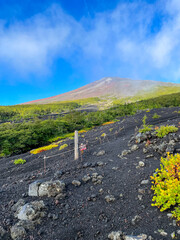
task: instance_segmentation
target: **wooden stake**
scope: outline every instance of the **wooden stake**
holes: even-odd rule
[[[74,140],[74,160],[78,160],[79,158],[78,142],[78,131],[75,131],[74,137],[75,135]]]
[[[46,171],[46,156],[44,154],[44,175]]]

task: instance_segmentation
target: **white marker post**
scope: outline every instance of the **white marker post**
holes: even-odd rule
[[[78,160],[79,159],[79,155],[78,142],[78,131],[75,131],[74,138],[74,160]]]

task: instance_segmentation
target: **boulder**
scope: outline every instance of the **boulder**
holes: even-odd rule
[[[43,196],[54,197],[59,194],[62,193],[65,188],[65,183],[61,181],[57,180],[56,181],[52,181],[42,182],[44,183],[40,184],[39,188],[38,193],[39,196]]]
[[[28,194],[30,196],[39,196],[38,191],[39,193],[39,187],[43,182],[43,180],[38,180],[34,182],[29,185],[29,189]]]
[[[43,217],[47,214],[44,212],[43,211],[45,208],[44,202],[42,201],[33,201],[33,202],[25,204],[25,205],[20,208],[18,212],[17,211],[15,215],[18,219],[23,220],[27,220],[34,221]]]

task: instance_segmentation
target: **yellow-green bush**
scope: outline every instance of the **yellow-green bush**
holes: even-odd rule
[[[173,133],[178,131],[178,128],[174,126],[171,126],[167,125],[165,126],[161,126],[161,127],[156,129],[156,136],[160,138],[162,138],[168,134],[169,133]]]
[[[170,208],[174,207],[173,216],[180,220],[180,167],[180,154],[173,155],[168,154],[166,158],[161,158],[161,162],[160,169],[156,169],[155,173],[151,178],[153,184],[152,189],[154,191],[154,195],[152,201],[156,202],[151,205],[160,208],[160,211],[164,211]]]
[[[47,146],[46,146],[35,149],[30,151],[31,154],[37,154],[44,151],[51,150],[53,148],[58,147],[58,145],[52,144]]]
[[[16,161],[15,159],[13,163],[16,165],[21,164],[27,163],[26,162],[26,160],[20,159],[16,159]]]
[[[59,150],[62,150],[66,148],[67,146],[68,148],[68,144],[64,144],[60,146]]]

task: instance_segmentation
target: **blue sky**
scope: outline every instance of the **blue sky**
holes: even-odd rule
[[[7,0],[0,3],[0,105],[7,105],[16,104],[33,100],[52,96],[72,90],[104,77],[113,76],[125,77],[135,79],[147,79],[180,83],[180,0],[130,0],[115,0],[111,1],[107,0],[61,0],[57,1],[47,0]]]

